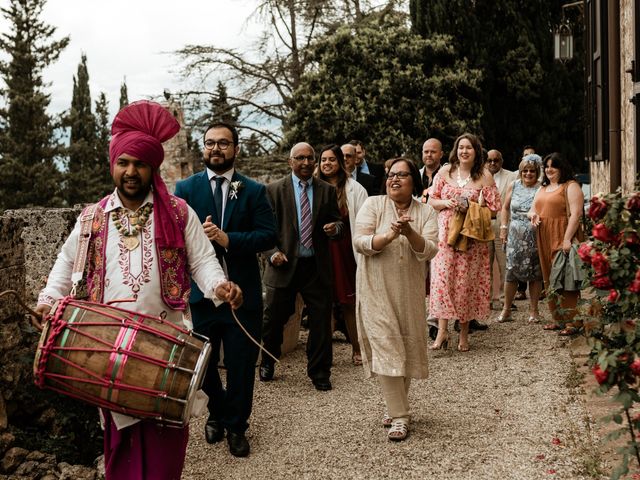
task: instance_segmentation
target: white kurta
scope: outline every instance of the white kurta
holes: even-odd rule
[[[393,202],[385,195],[368,197],[357,216],[353,242],[358,253],[362,254],[356,276],[356,306],[357,324],[366,377],[375,374],[416,378],[426,378],[428,374],[426,309],[425,304],[425,262],[434,257],[437,251],[437,214],[434,209],[413,199],[408,214],[414,219],[410,226],[426,240],[423,252],[414,251],[406,238],[401,235],[380,251],[373,250],[371,246],[373,235],[388,232],[390,224],[398,218]]]
[[[155,243],[155,226],[153,211],[139,235],[140,245],[131,252],[124,246],[122,236],[110,218],[108,225],[105,271],[104,302],[110,302],[115,299],[134,300],[130,302],[112,302],[115,306],[154,316],[166,315],[166,319],[176,324],[192,329],[188,302],[186,311],[173,310],[164,303],[161,293],[161,283]],[[206,297],[213,300],[216,305],[223,302],[214,295],[214,288],[226,279],[211,243],[206,236],[198,217],[192,209],[188,206],[188,220],[184,234],[190,274]],[[78,220],[73,230],[64,244],[48,277],[47,284],[39,296],[38,303],[51,305],[57,300],[69,294],[72,286],[71,275],[81,227]],[[107,215],[123,206],[116,190],[111,196],[105,209]],[[115,422],[119,429],[138,420],[113,412]],[[153,196],[151,191],[142,204],[153,203]],[[123,218],[123,225],[129,227],[127,220]]]

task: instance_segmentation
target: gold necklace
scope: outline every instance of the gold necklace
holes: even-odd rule
[[[139,246],[140,242],[138,235],[142,230],[146,224],[153,209],[153,203],[148,203],[132,213],[125,213],[122,215],[128,218],[131,231],[122,223],[122,219],[118,212],[120,210],[124,211],[125,208],[112,211],[111,216],[113,222],[116,228],[123,238],[123,245],[130,251],[134,250]]]

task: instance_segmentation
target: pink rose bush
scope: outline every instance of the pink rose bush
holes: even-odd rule
[[[619,404],[619,409],[609,417],[621,426],[618,432],[628,432],[631,439],[622,451],[625,457],[620,467],[614,470],[612,478],[620,478],[628,473],[628,460],[634,458],[640,463],[640,449],[636,436],[640,426],[640,416],[632,418],[629,411],[640,401],[640,321],[640,269],[640,195],[638,182],[633,193],[623,196],[620,191],[614,194],[598,195],[591,199],[588,218],[593,224],[590,238],[579,247],[578,254],[582,260],[586,274],[585,287],[591,287],[594,294],[584,320],[585,330],[591,348],[590,361],[599,392],[603,393],[613,390],[613,400]]]

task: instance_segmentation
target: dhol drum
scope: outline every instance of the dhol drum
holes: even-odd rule
[[[188,423],[196,392],[201,387],[210,354],[210,345],[207,339],[161,318],[137,313],[117,307],[65,297],[56,304],[49,315],[40,339],[34,363],[35,382],[39,387],[49,389],[113,411],[141,418],[148,418],[169,425],[182,426]]]

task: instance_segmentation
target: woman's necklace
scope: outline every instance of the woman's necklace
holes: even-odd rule
[[[116,228],[123,238],[123,244],[129,251],[133,251],[139,246],[140,242],[138,235],[142,230],[146,224],[153,209],[153,203],[148,203],[132,213],[127,213],[123,214],[128,218],[131,231],[122,223],[121,217],[118,213],[118,209],[111,212],[111,217]]]
[[[557,190],[560,186],[560,184],[553,185],[549,184],[546,188],[546,191],[549,193],[551,193]]]
[[[463,180],[461,177],[460,173],[460,169],[458,169],[457,172],[457,176],[456,181],[457,185],[461,188],[463,188],[470,182],[471,178],[471,172],[469,172],[468,176]]]

